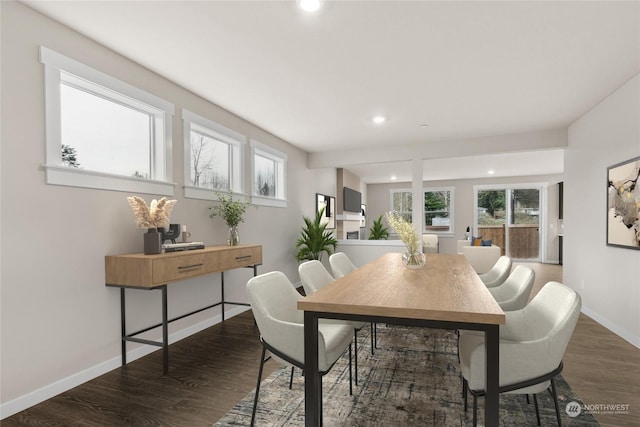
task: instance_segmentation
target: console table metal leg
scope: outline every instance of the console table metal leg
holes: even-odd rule
[[[121,315],[121,348],[122,366],[125,366],[127,362],[126,359],[126,328],[125,305],[125,288],[120,288],[120,293]]]
[[[162,329],[163,339],[162,343],[163,349],[163,375],[166,376],[168,375],[169,358],[168,329],[168,315],[167,292],[167,285],[161,286],[162,296]]]

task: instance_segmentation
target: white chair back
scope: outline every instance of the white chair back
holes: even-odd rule
[[[422,241],[423,249],[425,253],[439,253],[439,238],[437,234],[422,234]]]
[[[512,266],[512,259],[507,256],[501,256],[495,264],[491,269],[491,270],[485,273],[479,274],[480,278],[487,287],[495,287],[501,285],[509,276],[511,272]]]
[[[300,264],[298,270],[303,287],[306,295],[311,295],[334,281],[334,279],[321,262],[316,260],[311,260]]]
[[[522,311],[523,323],[527,323],[528,327],[524,327],[518,332],[519,338],[523,341],[543,340],[548,342],[546,356],[541,362],[545,365],[543,369],[552,369],[559,365],[577,323],[581,308],[581,297],[575,291],[561,283],[552,281],[545,284],[534,298]]]
[[[333,275],[336,279],[340,278],[353,271],[357,268],[351,261],[345,253],[341,252],[337,252],[330,256],[329,261],[332,271]]]
[[[513,270],[507,279],[500,286],[488,288],[500,306],[505,311],[513,311],[522,309],[526,306],[532,289],[535,278],[535,272],[529,267],[518,265]]]
[[[282,331],[279,327],[279,323],[284,322],[290,324],[304,324],[304,313],[297,309],[297,301],[302,297],[289,280],[282,272],[274,271],[251,278],[247,284],[247,290],[253,314],[263,339],[271,345],[278,347],[277,343],[281,340]]]

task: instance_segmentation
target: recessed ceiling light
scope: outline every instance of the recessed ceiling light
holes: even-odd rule
[[[491,175],[495,174],[495,172],[492,168],[491,170],[488,170],[488,174]]]
[[[374,116],[372,119],[373,122],[377,124],[381,124],[385,122],[386,121],[386,117],[382,116]]]
[[[428,124],[424,123],[422,124],[420,124],[421,129],[422,128],[424,128],[428,127]]]
[[[315,12],[319,10],[321,5],[321,0],[298,0],[298,5],[303,11],[308,12]]]
[[[393,175],[389,178],[393,181],[394,181],[398,178],[394,175]]]

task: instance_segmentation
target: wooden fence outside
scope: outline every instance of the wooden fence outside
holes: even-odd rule
[[[510,257],[518,259],[535,259],[539,258],[539,226],[534,224],[528,224],[524,225],[515,225],[509,227],[509,241]],[[500,246],[502,255],[505,255],[505,225],[499,225],[497,226],[480,226],[478,229],[478,234],[484,240],[492,240],[494,245]]]

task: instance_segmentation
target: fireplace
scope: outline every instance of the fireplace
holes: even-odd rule
[[[352,231],[350,232],[346,232],[346,238],[349,240],[358,240],[359,238],[359,231]]]

